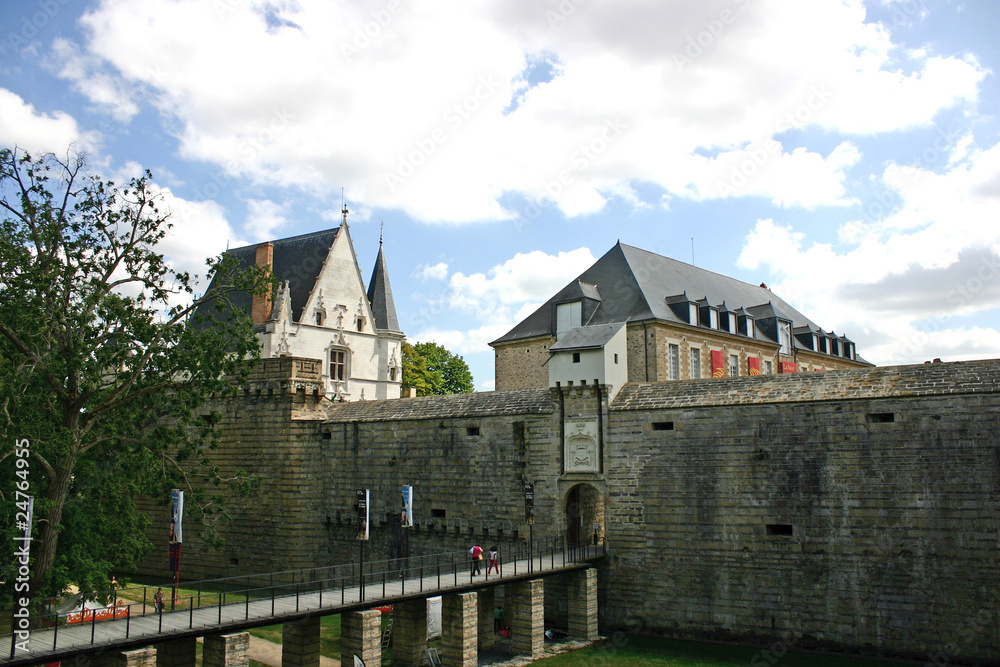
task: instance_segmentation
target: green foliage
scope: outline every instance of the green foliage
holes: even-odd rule
[[[35,497],[31,595],[59,594],[72,582],[89,589],[107,587],[110,569],[130,566],[152,548],[141,532],[148,519],[137,510],[133,499],[140,494],[166,501],[170,487],[185,488],[188,511],[200,509],[206,522],[218,518],[217,497],[205,490],[213,484],[242,484],[244,480],[224,480],[203,455],[217,440],[216,419],[199,415],[208,396],[225,394],[248,375],[260,353],[248,314],[229,307],[229,294],[237,290],[265,293],[274,282],[268,270],[237,272],[230,258],[208,261],[208,279],[220,275],[210,292],[195,300],[191,275],[173,270],[156,248],[171,227],[148,172],[122,186],[86,173],[84,157],[69,155],[64,162],[49,154],[38,159],[18,151],[0,149],[0,371],[0,462],[0,508],[11,527],[17,503],[14,442],[26,442],[30,451],[27,492]],[[8,597],[14,580],[12,539],[0,540],[0,594]],[[194,310],[204,302],[215,309],[212,326],[195,321]]]
[[[402,388],[416,387],[418,396],[469,393],[475,390],[471,372],[461,356],[455,355],[442,346],[432,342],[411,345],[404,341],[402,345],[403,361]]]

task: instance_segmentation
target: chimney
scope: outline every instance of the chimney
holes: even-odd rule
[[[266,322],[270,315],[271,305],[271,296],[269,292],[266,296],[253,295],[252,300],[251,314],[254,325],[262,325]],[[273,242],[267,242],[256,246],[256,266],[263,266],[272,267],[273,261]]]

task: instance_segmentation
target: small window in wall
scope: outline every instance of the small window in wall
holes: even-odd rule
[[[773,362],[769,360],[765,360],[763,363],[763,370],[764,374],[768,375],[773,374]]]
[[[435,509],[431,508],[431,518],[446,518],[446,510],[442,509]]]
[[[699,379],[702,377],[701,372],[701,350],[697,348],[691,348],[691,379]]]
[[[618,359],[618,355],[616,352],[613,357],[614,363],[614,364],[618,364],[619,363]]]
[[[480,428],[477,426],[470,426],[466,428],[467,435],[472,436],[480,436]]]
[[[579,352],[575,352],[573,353],[572,354],[572,363],[580,363],[581,359],[581,355]]]
[[[357,321],[357,331],[360,332],[364,332],[365,318],[361,317],[359,317]]]
[[[652,430],[657,431],[661,431],[674,430],[674,422],[652,422]]]
[[[669,363],[668,374],[670,380],[679,380],[679,346],[675,344],[670,344],[668,347],[668,365]]]
[[[739,357],[735,354],[731,354],[729,358],[730,362],[729,366],[729,373],[731,377],[737,377],[740,375],[739,368]]]
[[[871,413],[867,415],[867,421],[870,423],[890,423],[895,421],[895,415],[891,412],[886,412],[884,413]]]
[[[393,367],[389,369],[389,380],[393,382],[397,381],[396,380],[397,372],[397,368]]]
[[[773,536],[793,536],[793,526],[790,524],[766,524],[766,535]]]
[[[318,311],[315,315],[315,322],[317,326],[322,326],[323,322],[323,313]]]

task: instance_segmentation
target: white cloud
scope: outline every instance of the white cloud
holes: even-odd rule
[[[855,0],[674,3],[583,3],[551,20],[543,6],[521,0],[500,4],[454,1],[389,10],[381,3],[302,1],[211,3],[189,0],[108,0],[82,19],[90,34],[86,56],[64,58],[66,71],[87,95],[126,118],[134,111],[127,90],[136,87],[177,125],[182,157],[210,162],[260,183],[325,192],[331,183],[341,184],[367,206],[398,208],[420,221],[467,221],[516,217],[499,202],[509,192],[554,203],[570,217],[602,210],[608,197],[637,192],[628,183],[652,182],[677,197],[763,196],[784,207],[846,204],[845,173],[859,158],[850,141],[824,155],[789,143],[784,131],[805,125],[858,136],[929,124],[941,110],[975,103],[985,70],[974,61],[898,49],[887,27],[867,22],[863,4]],[[772,137],[786,144],[745,186],[720,195],[718,184],[727,180],[750,146]],[[559,65],[553,79],[526,89],[522,73],[539,52]]]
[[[769,219],[759,221],[747,237],[739,259],[740,266],[753,269],[766,265],[777,280],[771,279],[772,289],[824,327],[833,328],[856,340],[861,353],[876,364],[918,362],[930,357],[948,357],[950,351],[964,349],[962,358],[1000,356],[1000,333],[986,322],[964,327],[956,318],[993,313],[1000,297],[1000,192],[1000,143],[987,150],[976,152],[941,174],[924,167],[889,164],[884,171],[879,194],[888,204],[877,210],[891,212],[873,219],[853,221],[841,228],[840,244],[809,242],[804,233]]]
[[[500,307],[507,308],[519,304],[536,301],[540,295],[552,295],[596,261],[589,249],[584,247],[567,252],[561,252],[554,256],[540,251],[517,253],[514,257],[484,273],[465,274],[456,272],[450,279],[451,294],[450,301],[452,306],[472,311],[488,310]]]
[[[98,107],[108,112],[118,122],[126,123],[139,113],[138,104],[132,99],[136,85],[105,71],[104,62],[99,58],[86,53],[76,43],[59,37],[53,43],[50,65],[57,73],[59,77],[71,81],[76,89]]]
[[[272,240],[276,238],[277,230],[288,223],[286,214],[289,207],[285,204],[280,204],[270,200],[248,199],[247,203],[248,213],[242,228],[248,232],[253,242]]]
[[[433,265],[420,264],[413,273],[412,276],[424,283],[430,280],[441,281],[448,277],[448,264],[443,262],[439,262]]]
[[[537,300],[540,295],[548,296],[555,293],[596,261],[587,247],[552,255],[539,251],[521,253],[484,273],[464,274],[459,272],[451,275],[446,303],[429,305],[421,314],[421,318],[412,324],[421,329],[411,336],[418,341],[435,341],[453,351],[463,354],[492,354],[487,343],[498,338],[541,305]],[[438,324],[438,315],[444,314],[446,308],[462,312],[463,318],[474,317],[468,330],[442,328]]]
[[[68,147],[75,146],[76,150],[83,152],[94,149],[98,142],[98,137],[95,133],[83,131],[71,115],[58,111],[51,114],[39,113],[33,105],[27,103],[18,95],[6,89],[0,88],[0,145],[10,148],[18,147],[32,153],[52,153],[63,156]]]

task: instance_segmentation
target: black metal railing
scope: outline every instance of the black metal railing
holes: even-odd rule
[[[230,614],[241,605],[244,620],[283,616],[307,610],[331,608],[370,601],[374,604],[426,592],[431,595],[453,588],[578,565],[587,560],[607,553],[607,542],[574,544],[558,539],[506,545],[492,576],[487,553],[480,563],[480,575],[473,575],[473,562],[466,551],[379,560],[261,574],[252,574],[182,583],[183,594],[174,594],[173,584],[135,587],[91,593],[80,600],[107,600],[112,603],[105,608],[66,612],[49,611],[12,619],[9,632],[0,629],[0,637],[12,637],[9,654],[0,654],[0,664],[18,657],[20,638],[51,630],[51,647],[32,644],[30,653],[57,652],[60,635],[73,631],[74,645],[79,645],[81,632],[75,628],[89,626],[89,646],[95,643],[97,624],[118,622],[119,641],[129,640],[136,624],[142,619],[142,634],[151,634],[147,616],[155,619],[155,634],[193,629],[196,625],[195,612],[217,610],[211,619],[200,618],[197,625],[222,625],[225,611],[229,623],[238,623],[240,619]],[[178,629],[176,622],[164,629],[164,615],[174,619],[187,612],[187,627]],[[157,590],[163,593],[163,604],[155,604]],[[284,606],[293,603],[293,610]]]

